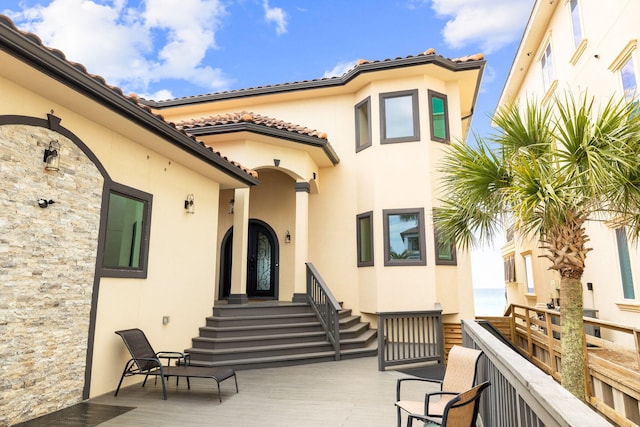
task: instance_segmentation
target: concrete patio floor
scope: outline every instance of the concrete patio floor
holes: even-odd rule
[[[215,381],[203,379],[191,379],[191,390],[187,389],[184,378],[176,389],[175,378],[167,384],[168,400],[162,400],[162,389],[160,384],[154,385],[151,378],[144,389],[139,383],[122,388],[117,398],[111,393],[91,399],[89,403],[136,408],[100,424],[100,426],[201,426],[210,425],[218,427],[258,426],[263,427],[301,426],[334,427],[396,426],[395,398],[396,380],[407,375],[396,371],[378,372],[376,357],[364,358],[299,366],[237,371],[240,392],[236,395],[233,379],[221,383],[223,403],[219,403]],[[415,396],[422,401],[425,391],[436,389],[436,384],[425,390],[424,385],[421,390],[415,390]],[[114,387],[119,378],[114,377]]]

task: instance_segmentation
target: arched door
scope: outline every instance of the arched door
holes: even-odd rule
[[[259,220],[250,220],[248,231],[247,266],[247,277],[246,290],[248,299],[276,299],[278,295],[277,271],[279,252],[276,235],[268,224]],[[233,232],[232,227],[226,234],[222,242],[221,277],[221,299],[228,298],[231,288],[231,272],[232,258]]]

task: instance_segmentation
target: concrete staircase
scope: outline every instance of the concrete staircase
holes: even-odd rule
[[[314,312],[309,304],[297,303],[266,302],[237,305],[222,305],[214,307],[212,316],[206,319],[206,326],[200,327],[200,335],[192,340],[192,348],[184,350],[191,355],[191,364],[199,366],[228,366],[237,370],[313,363],[335,360],[335,352]],[[360,316],[353,316],[350,310],[341,310],[340,315],[341,359],[371,356],[377,355],[377,331],[370,328],[368,323],[361,322]]]

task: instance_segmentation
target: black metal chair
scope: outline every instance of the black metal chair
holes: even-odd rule
[[[424,422],[424,427],[440,426],[449,427],[476,427],[476,422],[479,410],[480,397],[483,391],[490,386],[490,382],[487,381],[476,386],[469,390],[459,394],[447,402],[443,413],[442,418],[435,418],[420,414],[409,414],[407,427],[412,427],[412,423],[414,419]],[[454,393],[441,392],[436,394],[450,395]],[[425,408],[429,403],[425,402]]]
[[[164,399],[167,399],[165,380],[171,377],[185,377],[190,390],[190,378],[210,378],[216,381],[219,399],[222,403],[220,382],[233,377],[237,392],[239,392],[235,370],[227,368],[189,366],[189,356],[179,352],[155,352],[142,330],[136,328],[114,332],[122,338],[132,357],[126,364],[115,393],[117,395],[125,377],[136,375],[144,375],[143,387],[146,383],[148,376],[154,376],[161,379]],[[159,359],[177,359],[177,366],[164,366]]]

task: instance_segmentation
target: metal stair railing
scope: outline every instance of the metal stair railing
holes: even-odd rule
[[[340,333],[339,312],[342,308],[312,263],[306,263],[307,295],[308,300],[311,306],[318,317],[326,333],[328,339],[335,349],[335,360],[340,360],[341,353],[340,348]]]

